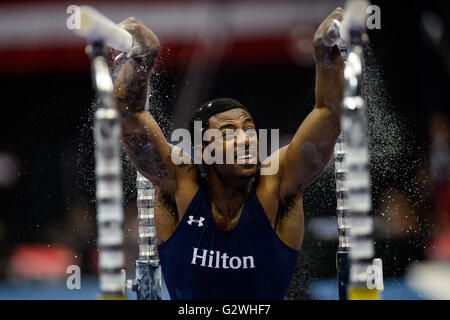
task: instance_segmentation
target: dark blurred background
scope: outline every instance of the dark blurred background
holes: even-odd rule
[[[64,277],[66,265],[79,264],[85,274],[96,274],[95,192],[92,126],[94,92],[91,88],[90,65],[82,42],[65,28],[67,2],[55,1],[3,1],[0,5],[0,84],[3,110],[0,139],[0,278],[5,282]],[[449,128],[450,2],[437,0],[398,2],[385,0],[371,2],[381,8],[381,29],[369,30],[370,43],[367,47],[363,94],[369,106],[371,165],[377,257],[383,258],[385,280],[394,279],[389,288],[403,288],[396,298],[427,297],[406,280],[410,267],[422,261],[450,261],[450,243]],[[171,1],[89,1],[82,4],[91,4],[117,22],[131,16],[139,18],[161,38],[162,50],[153,76],[150,102],[151,112],[161,125],[168,138],[174,128],[185,127],[191,109],[210,98],[223,96],[232,97],[244,103],[254,115],[259,127],[280,129],[281,143],[287,143],[314,105],[314,68],[311,43],[314,32],[321,22],[337,6],[345,7],[343,1]],[[292,299],[334,298],[335,262],[337,243],[333,166],[331,162],[323,176],[306,191],[304,198],[306,233],[301,255],[287,298]],[[132,262],[137,256],[135,172],[124,156],[124,174],[128,273],[133,273]]]

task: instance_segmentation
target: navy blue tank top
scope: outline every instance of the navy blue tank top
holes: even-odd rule
[[[218,228],[213,218],[211,203],[207,190],[206,183],[202,180],[200,187],[175,231],[167,241],[158,246],[159,255],[163,275],[171,300],[219,299],[267,299],[278,300],[283,299],[289,285],[295,266],[300,251],[291,248],[284,244],[274,231],[259,201],[253,188],[245,202],[238,222],[234,229],[228,231],[224,231]]]

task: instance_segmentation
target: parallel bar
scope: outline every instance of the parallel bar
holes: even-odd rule
[[[348,45],[343,56],[346,60],[344,72],[345,85],[344,90],[344,98],[341,104],[341,118],[342,136],[335,148],[336,187],[339,246],[337,257],[338,270],[339,292],[340,299],[379,299],[378,291],[369,284],[370,272],[374,255],[373,228],[373,219],[369,214],[372,208],[372,203],[369,168],[369,157],[367,133],[367,120],[366,107],[364,101],[361,97],[361,78],[363,66],[363,45],[367,38],[365,31],[366,25],[367,9],[371,2],[364,0],[346,0],[344,16],[342,22],[333,23],[327,34],[334,46],[340,38]],[[347,284],[349,280],[348,288],[344,289]]]
[[[373,219],[370,215],[372,203],[369,168],[369,157],[367,131],[367,121],[366,106],[361,96],[361,80],[363,65],[363,49],[364,39],[368,37],[365,33],[365,14],[369,2],[350,0],[346,2],[346,20],[344,16],[346,28],[345,32],[350,45],[347,55],[347,59],[344,71],[345,86],[342,104],[341,125],[343,131],[344,141],[343,147],[346,152],[342,166],[348,171],[343,185],[347,193],[347,204],[351,227],[349,231],[351,246],[349,257],[350,261],[349,287],[347,291],[347,297],[352,300],[361,299],[379,299],[378,291],[369,285],[370,279],[369,271],[372,267],[372,262],[375,252],[373,238]]]
[[[74,32],[85,39],[90,42],[103,41],[106,46],[122,51],[126,51],[130,50],[133,44],[133,39],[130,33],[119,26],[94,8],[89,6],[80,6],[79,9],[80,23],[79,28],[74,28]]]
[[[101,299],[125,299],[124,290],[125,286],[122,271],[124,260],[123,246],[124,238],[123,225],[124,221],[122,184],[121,177],[122,171],[120,157],[120,134],[121,130],[119,113],[115,108],[112,81],[105,56],[105,48],[102,42],[94,42],[86,48],[92,60],[92,74],[94,86],[96,90],[99,107],[95,114],[94,134],[95,144],[96,199],[97,203],[97,213],[96,217],[98,232],[99,264]]]

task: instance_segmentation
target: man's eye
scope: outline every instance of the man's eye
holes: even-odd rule
[[[234,133],[233,130],[225,130],[222,135],[223,137],[228,138],[232,137]]]

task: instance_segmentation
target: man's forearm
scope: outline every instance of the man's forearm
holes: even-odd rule
[[[316,68],[316,82],[315,86],[316,108],[328,108],[333,118],[339,118],[340,104],[343,98],[344,80],[344,71],[345,63],[337,46],[331,46],[327,45],[327,31],[334,20],[342,21],[343,11],[340,7],[331,13],[319,27],[314,36],[313,46],[314,48],[314,57]]]
[[[333,48],[321,47],[316,49],[316,82],[315,87],[316,107],[321,108],[329,108],[335,116],[339,117],[340,111],[340,104],[343,98],[344,80],[344,61],[336,47]]]
[[[125,62],[114,85],[114,93],[117,107],[124,115],[144,110],[146,102],[148,91],[150,74],[153,66],[152,61],[146,61],[142,58],[138,58],[136,59],[130,59]]]
[[[319,64],[316,67],[316,76],[315,93],[316,99],[315,108],[327,108],[330,112],[331,120],[337,124],[338,126],[340,118],[340,105],[342,101],[344,84],[343,75],[343,67],[339,66],[335,66],[331,68],[322,68]]]

